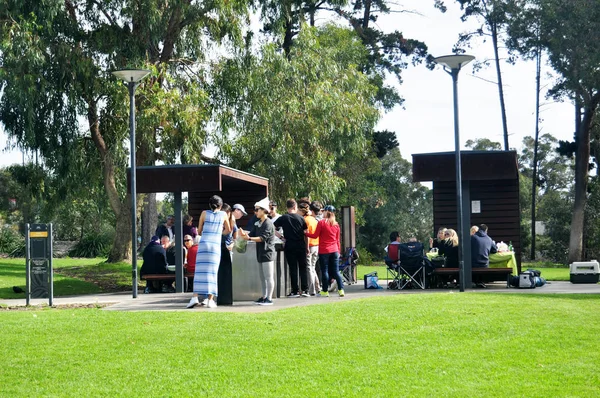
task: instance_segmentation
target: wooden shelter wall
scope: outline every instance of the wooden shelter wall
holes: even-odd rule
[[[482,181],[465,181],[470,190],[470,201],[481,201],[481,213],[474,214],[469,212],[470,222],[468,226],[484,224],[488,225],[490,237],[497,242],[503,241],[507,244],[512,242],[517,260],[520,266],[522,249],[520,235],[519,187],[517,178],[508,180]],[[433,210],[435,231],[442,227],[457,229],[456,194],[456,182],[433,182]]]

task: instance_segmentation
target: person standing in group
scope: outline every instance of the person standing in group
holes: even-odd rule
[[[338,292],[340,297],[345,296],[343,281],[338,268],[340,253],[340,227],[336,220],[335,214],[336,208],[330,205],[324,206],[324,218],[318,222],[315,232],[311,233],[307,231],[304,233],[310,238],[319,238],[319,258],[322,276],[321,281],[321,296],[329,297],[329,275],[333,276],[338,286]]]
[[[309,293],[312,297],[319,293],[321,289],[319,279],[316,270],[316,266],[318,259],[318,254],[319,238],[308,238],[307,262],[308,276],[308,285]],[[304,216],[307,227],[309,233],[314,233],[319,222],[311,215],[312,209],[308,203],[301,203],[299,206],[299,213]]]
[[[235,223],[235,216],[233,215],[231,207],[226,203],[222,205],[222,210],[226,213],[232,230],[227,234],[223,234],[221,238],[221,257],[218,272],[218,284],[220,293],[217,297],[217,305],[233,305],[232,290],[232,251],[234,243],[234,239],[237,235],[238,228]]]
[[[240,229],[239,232],[244,239],[249,241],[256,242],[256,253],[263,294],[255,303],[259,305],[273,305],[272,297],[275,286],[275,255],[274,234],[275,230],[272,222],[268,217],[269,200],[266,198],[255,204],[254,213],[258,219],[249,233]]]
[[[307,225],[303,217],[296,213],[298,212],[297,202],[293,199],[289,199],[286,203],[287,213],[277,218],[273,223],[276,229],[283,228],[283,236],[285,237],[284,254],[288,264],[290,272],[291,284],[291,291],[286,297],[309,297],[308,291],[307,270],[307,239],[303,232],[307,229]],[[298,273],[300,277],[300,287],[298,284]]]
[[[168,236],[170,241],[174,241],[174,231],[173,227],[175,223],[175,217],[172,215],[168,215],[165,223],[158,226],[154,234],[160,238],[161,238],[166,235],[167,236]]]
[[[197,235],[197,228],[192,225],[193,219],[192,215],[186,214],[183,218],[183,227],[182,229],[183,235],[190,235],[192,239],[193,237],[194,239]]]
[[[200,304],[198,297],[201,294],[207,298],[201,303],[206,305],[209,309],[218,306],[213,298],[218,295],[218,288],[217,279],[218,269],[221,258],[221,235],[230,233],[231,229],[229,220],[226,213],[221,210],[223,203],[221,197],[215,195],[210,198],[209,203],[210,210],[203,211],[200,218],[198,228],[198,233],[201,237],[196,258],[196,267],[194,276],[193,289],[194,294],[186,308],[192,308]]]

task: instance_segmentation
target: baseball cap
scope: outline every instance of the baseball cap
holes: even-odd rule
[[[245,216],[247,215],[247,211],[246,213],[244,206],[240,204],[234,204],[233,207],[234,210],[240,210],[243,214]]]
[[[336,210],[334,206],[330,205],[326,205],[323,209],[324,211],[335,212]]]

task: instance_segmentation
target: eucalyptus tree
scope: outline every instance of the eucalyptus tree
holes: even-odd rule
[[[531,51],[535,46],[541,48],[547,55],[550,64],[559,77],[549,95],[559,100],[566,99],[574,101],[578,109],[576,120],[575,194],[571,221],[569,251],[569,262],[581,260],[583,253],[583,237],[590,163],[590,149],[591,133],[600,103],[600,20],[600,2],[583,0],[514,0],[516,6],[513,11],[509,32],[513,46],[523,52]]]
[[[460,20],[465,21],[469,19],[474,18],[482,23],[475,31],[460,34],[459,38],[455,51],[464,51],[464,47],[470,46],[471,40],[475,37],[482,37],[491,39],[494,56],[494,63],[496,71],[497,82],[500,105],[502,126],[503,128],[504,150],[509,150],[508,129],[503,80],[501,69],[501,63],[500,50],[503,33],[507,24],[508,12],[512,3],[508,0],[456,0],[460,5],[463,14]],[[484,61],[476,63],[476,68],[480,68],[489,62]]]
[[[306,27],[302,29],[288,57],[273,44],[265,44],[257,55],[248,48],[215,66],[213,101],[217,129],[215,143],[219,150],[218,156],[225,163],[237,168],[269,177],[273,195],[280,200],[288,197],[309,196],[331,201],[345,185],[345,181],[336,171],[342,159],[358,163],[372,155],[372,148],[363,131],[371,131],[380,114],[374,105],[375,87],[370,84],[366,76],[356,69],[356,65],[365,55],[364,48],[350,30],[332,26],[319,29]]]
[[[205,142],[208,117],[207,98],[202,85],[205,79],[201,64],[211,43],[240,35],[242,22],[247,18],[247,2],[243,0],[217,0],[198,2],[183,0],[166,1],[160,0],[48,0],[41,2],[29,0],[6,0],[0,10],[0,83],[3,93],[0,103],[0,119],[9,135],[15,138],[19,146],[37,150],[43,158],[46,167],[61,173],[69,169],[77,152],[71,149],[81,140],[92,140],[98,155],[93,162],[102,169],[104,185],[116,222],[116,234],[109,261],[118,261],[128,257],[131,250],[129,205],[124,182],[127,159],[126,142],[128,129],[127,91],[111,76],[110,71],[126,67],[142,67],[151,69],[153,73],[138,90],[138,165],[151,164],[160,155],[167,164],[179,156],[185,161],[199,161]],[[157,141],[161,141],[159,155],[155,150]]]

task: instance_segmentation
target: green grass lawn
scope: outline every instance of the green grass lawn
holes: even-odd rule
[[[54,297],[69,295],[90,294],[101,292],[124,291],[131,290],[131,265],[127,263],[106,264],[104,259],[62,258],[53,260],[54,276]],[[17,285],[25,290],[26,278],[26,272],[25,259],[0,258],[0,299],[25,298],[25,293],[18,294],[13,292],[12,287]]]
[[[102,258],[91,259],[77,258],[54,259],[53,265],[55,270],[54,279],[54,297],[71,295],[88,294],[103,292],[131,291],[131,265],[127,263],[106,264]],[[26,294],[13,292],[12,287],[17,285],[25,290],[25,259],[0,258],[0,299],[7,299],[24,298]],[[538,263],[534,264],[523,263],[523,269],[533,267],[542,271],[542,276],[549,281],[569,280],[569,268],[548,268],[540,267]],[[386,279],[386,266],[382,263],[375,263],[371,266],[358,266],[357,272],[358,280],[363,280],[364,275],[374,271],[378,272],[379,279]]]
[[[0,388],[2,396],[105,397],[163,396],[168,397],[206,396],[225,397],[405,397],[592,397],[600,394],[598,337],[600,333],[600,295],[440,294],[401,294],[287,309],[263,314],[218,313],[202,310],[183,312],[115,312],[96,309],[53,309],[0,312],[0,333],[3,337]]]

